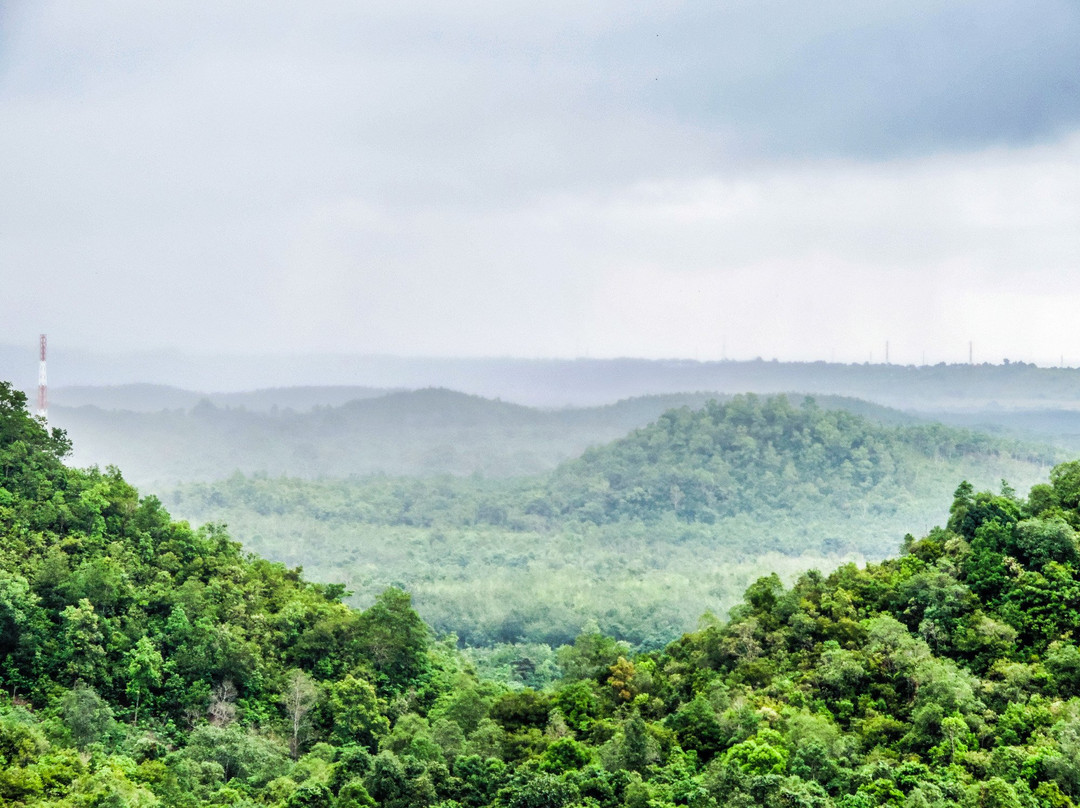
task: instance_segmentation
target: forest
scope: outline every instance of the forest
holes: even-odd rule
[[[810,390],[830,390],[828,394],[812,393],[822,409],[841,409],[887,424],[943,423],[1030,443],[1052,444],[1071,455],[1080,450],[1080,414],[1067,398],[1075,382],[1069,373],[1023,365],[923,368],[723,363],[721,377],[687,375],[685,391],[607,399],[584,406],[537,407],[520,404],[532,394],[520,384],[506,390],[515,396],[504,400],[442,388],[395,389],[353,386],[285,387],[239,392],[206,393],[148,384],[60,388],[51,393],[50,421],[73,436],[75,465],[119,466],[137,486],[155,489],[181,482],[221,480],[235,472],[315,478],[373,474],[507,477],[546,471],[594,446],[621,438],[631,430],[646,426],[668,410],[684,406],[698,409],[710,400],[725,401],[741,391],[754,390],[801,401]],[[838,390],[860,394],[862,398],[834,394]]]
[[[84,402],[77,406],[52,404],[49,420],[77,440],[72,461],[77,465],[120,466],[137,485],[160,487],[181,482],[219,480],[234,472],[316,478],[374,474],[509,477],[546,471],[594,446],[620,438],[630,431],[647,425],[669,409],[685,406],[699,408],[709,401],[731,398],[705,392],[633,397],[597,407],[540,409],[439,388],[381,392],[360,388],[284,388],[240,394],[199,395],[191,392],[148,386],[61,391],[60,401]],[[848,410],[887,423],[913,423],[918,417],[856,399],[827,395],[819,400],[824,408]]]
[[[303,406],[303,391],[288,388],[259,395],[204,397],[192,406],[139,411],[90,405],[54,408],[50,419],[80,440],[74,458],[79,465],[121,465],[143,484],[161,486],[181,482],[218,480],[236,471],[313,478],[381,473],[418,476],[440,475],[504,477],[541,472],[581,453],[587,446],[612,440],[650,422],[670,407],[702,404],[710,398],[705,394],[641,397],[602,407],[547,411],[442,389],[387,392],[328,405]],[[290,401],[298,406],[278,407],[277,401]]]
[[[376,476],[311,480],[263,475],[235,475],[223,481],[166,487],[161,494],[171,511],[195,522],[224,522],[246,548],[346,586],[354,594],[349,603],[366,607],[386,585],[408,589],[420,614],[441,633],[456,633],[463,644],[486,647],[502,643],[566,644],[588,623],[637,647],[659,648],[694,625],[704,609],[723,615],[751,581],[764,572],[779,571],[787,580],[808,567],[831,569],[851,559],[882,558],[896,551],[906,531],[929,529],[958,479],[996,487],[1004,477],[1024,487],[1045,476],[1057,453],[965,430],[901,420],[894,412],[844,399],[849,409],[862,404],[865,416],[805,398],[797,406],[784,397],[738,397],[666,410],[653,422],[543,474],[512,478]]]
[[[173,520],[154,496],[142,496],[115,470],[78,470],[63,464],[71,447],[66,435],[27,415],[25,395],[0,382],[0,804],[21,806],[436,806],[440,808],[646,808],[743,806],[841,808],[949,806],[1070,808],[1080,799],[1080,549],[1080,461],[1058,464],[1024,496],[1006,484],[992,493],[958,481],[940,526],[908,537],[896,558],[802,575],[789,586],[769,574],[750,585],[725,622],[707,613],[696,628],[657,650],[637,650],[596,630],[586,630],[554,654],[554,679],[539,689],[482,679],[453,636],[440,636],[418,617],[406,592],[389,586],[363,611],[343,604],[344,586],[311,582],[299,570],[246,553],[218,525],[197,528]],[[852,468],[850,486],[873,482],[875,462]],[[585,457],[573,472],[587,478],[597,457]],[[638,500],[615,496],[612,517]],[[535,661],[520,657],[505,662],[526,673]],[[708,518],[698,504],[680,518]],[[560,506],[580,514],[572,497]]]

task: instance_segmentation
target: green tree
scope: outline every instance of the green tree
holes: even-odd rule
[[[113,711],[106,701],[90,686],[80,681],[60,699],[60,706],[64,722],[77,748],[83,749],[90,744],[107,740],[114,727]]]
[[[83,597],[76,606],[67,606],[61,614],[60,634],[63,651],[60,656],[63,666],[63,679],[72,684],[79,680],[94,683],[107,681],[106,668],[106,653],[104,647],[104,636],[98,615],[89,600]]]
[[[332,735],[341,744],[359,743],[371,750],[377,749],[380,738],[390,732],[389,720],[381,714],[375,688],[365,679],[348,674],[343,679],[326,684],[328,706],[332,719]]]
[[[46,613],[40,606],[40,599],[31,589],[29,583],[25,577],[0,570],[0,673],[9,691],[30,688],[34,676],[39,672],[39,650],[47,635],[48,625]]]
[[[374,604],[362,613],[358,621],[358,645],[361,651],[372,663],[391,691],[399,691],[420,676],[426,670],[426,655],[429,644],[430,631],[411,607],[411,597],[400,589],[390,588],[379,595]]]
[[[163,660],[160,653],[148,637],[142,636],[126,657],[126,670],[127,678],[126,693],[134,703],[132,723],[137,725],[140,703],[150,695],[154,689],[160,686],[161,682]]]

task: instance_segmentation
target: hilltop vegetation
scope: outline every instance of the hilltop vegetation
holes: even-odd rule
[[[888,426],[848,412],[823,409],[810,400],[795,408],[785,398],[745,398],[668,411],[654,423],[544,475],[519,480],[377,478],[321,481],[237,476],[220,483],[181,486],[166,496],[173,510],[197,521],[223,521],[252,550],[346,585],[361,606],[388,584],[408,588],[425,620],[473,645],[521,642],[563,643],[592,620],[604,631],[638,645],[657,647],[690,628],[706,608],[721,614],[753,578],[770,569],[792,574],[808,566],[833,567],[852,555],[880,558],[894,551],[913,524],[927,528],[948,503],[947,491],[965,476],[985,486],[1006,477],[1024,486],[1045,474],[1051,455],[969,432],[932,425]]]
[[[216,527],[196,531],[172,520],[153,497],[140,498],[117,472],[81,472],[64,467],[67,439],[26,416],[24,396],[0,383],[0,804],[29,806],[202,806],[465,808],[875,807],[1072,808],[1080,798],[1080,558],[1080,462],[1060,465],[1023,500],[1011,490],[978,494],[968,482],[956,488],[946,526],[909,540],[898,559],[801,576],[789,590],[773,574],[754,582],[726,625],[713,618],[663,649],[641,654],[598,632],[584,633],[547,661],[557,678],[544,690],[514,689],[478,679],[452,645],[435,642],[400,590],[387,590],[363,613],[341,604],[341,587],[309,583],[296,571],[246,555]],[[535,661],[521,656],[503,661],[526,673]],[[808,424],[828,423],[811,409],[801,411]]]

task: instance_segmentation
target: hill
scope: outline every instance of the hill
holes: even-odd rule
[[[242,554],[221,530],[173,522],[154,497],[140,498],[118,473],[77,472],[61,464],[68,440],[25,415],[25,396],[0,385],[0,804],[32,808],[264,806],[271,808],[634,808],[745,806],[827,808],[921,807],[1074,808],[1080,798],[1080,544],[1080,462],[1060,465],[1024,499],[957,486],[944,527],[906,541],[901,557],[877,564],[804,574],[787,590],[775,573],[753,582],[727,624],[712,617],[665,648],[639,654],[593,630],[558,650],[545,690],[516,689],[480,679],[449,645],[434,643],[403,592],[390,589],[363,613],[340,604],[341,587],[308,583],[297,571]],[[503,658],[519,680],[534,676],[536,663],[511,649]]]
[[[244,790],[259,789],[289,768],[289,752],[298,757],[297,711],[309,712],[316,694],[329,696],[336,682],[343,682],[357,723],[346,740],[372,743],[370,732],[387,724],[375,706],[429,677],[428,632],[409,607],[408,595],[390,590],[362,615],[340,603],[342,587],[311,584],[281,565],[246,556],[221,530],[173,522],[155,497],[142,497],[115,472],[77,471],[60,463],[71,446],[60,430],[48,431],[25,413],[25,396],[0,382],[0,678],[5,696],[0,707],[0,805],[201,805],[215,792],[220,801],[236,805]],[[253,737],[245,727],[260,727],[264,735]]]
[[[326,401],[334,391],[287,389],[267,394],[257,393],[201,399],[188,408],[136,411],[89,406],[52,406],[49,419],[77,441],[73,462],[79,465],[120,466],[137,483],[153,486],[181,481],[221,479],[235,471],[305,477],[335,477],[379,473],[402,475],[471,474],[502,477],[542,472],[598,443],[609,441],[645,424],[670,407],[703,403],[711,396],[701,393],[636,398],[603,407],[547,411],[440,389],[373,393],[335,406],[317,406],[304,410],[266,406],[268,401],[295,403],[320,396]],[[224,405],[220,402],[243,402],[251,398],[263,409]],[[96,400],[115,403],[114,396],[97,395]],[[172,401],[181,391],[165,391]],[[137,401],[150,402],[154,396],[147,395]]]
[[[51,407],[50,422],[64,429],[77,442],[73,462],[78,465],[119,466],[139,485],[155,487],[179,482],[220,479],[238,471],[247,474],[287,475],[308,478],[382,474],[428,476],[442,474],[506,477],[542,472],[579,455],[588,447],[614,440],[656,419],[663,411],[680,406],[699,407],[716,396],[705,392],[638,397],[598,407],[543,410],[436,388],[395,392],[347,389],[297,388],[200,398],[192,406],[158,409],[105,409],[97,405]],[[821,404],[863,414],[884,423],[912,423],[917,417],[854,399],[824,397]],[[179,390],[141,387],[129,391],[136,406],[200,396]],[[87,392],[82,398],[116,405],[121,391],[109,388]],[[334,406],[286,407],[285,402],[327,401],[355,393],[360,397]]]
[[[628,397],[706,390],[716,394],[801,392],[814,395],[845,395],[903,409],[933,410],[997,406],[1020,409],[1076,409],[1080,398],[1080,369],[1073,367],[1041,367],[994,357],[995,363],[914,365],[746,360],[699,361],[686,359],[583,358],[574,359],[456,358],[343,355],[274,356],[268,355],[185,355],[176,353],[96,354],[58,344],[50,345],[50,378],[65,385],[154,383],[178,386],[193,390],[236,391],[288,386],[325,385],[399,389],[445,387],[480,396],[547,408],[600,406]],[[36,343],[25,347],[0,346],[0,378],[21,378],[28,387],[36,378]]]
[[[885,425],[851,413],[824,409],[811,401],[794,408],[785,398],[744,398],[669,411],[652,424],[542,475],[520,479],[370,477],[342,480],[308,480],[238,475],[217,483],[180,485],[163,494],[171,509],[189,519],[223,521],[251,550],[345,584],[361,606],[388,584],[411,590],[419,613],[441,632],[456,632],[466,643],[567,642],[590,620],[619,638],[656,648],[691,627],[704,610],[723,613],[750,580],[768,569],[794,572],[807,566],[831,567],[853,557],[881,558],[895,551],[907,530],[929,528],[948,503],[948,493],[962,479],[995,486],[1005,477],[1024,486],[1044,475],[1055,455],[941,425]]]
[[[250,391],[208,393],[188,390],[166,385],[144,384],[125,384],[108,386],[76,386],[54,387],[49,390],[50,407],[66,409],[83,407],[130,412],[157,412],[163,410],[188,410],[205,400],[218,407],[238,407],[257,412],[267,412],[277,409],[308,410],[321,406],[339,406],[350,401],[380,396],[394,391],[360,386],[315,386],[259,389]]]

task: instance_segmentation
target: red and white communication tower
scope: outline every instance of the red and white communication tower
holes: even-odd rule
[[[47,338],[46,334],[40,334],[40,350],[38,395],[37,416],[47,419],[47,387],[46,358]]]

